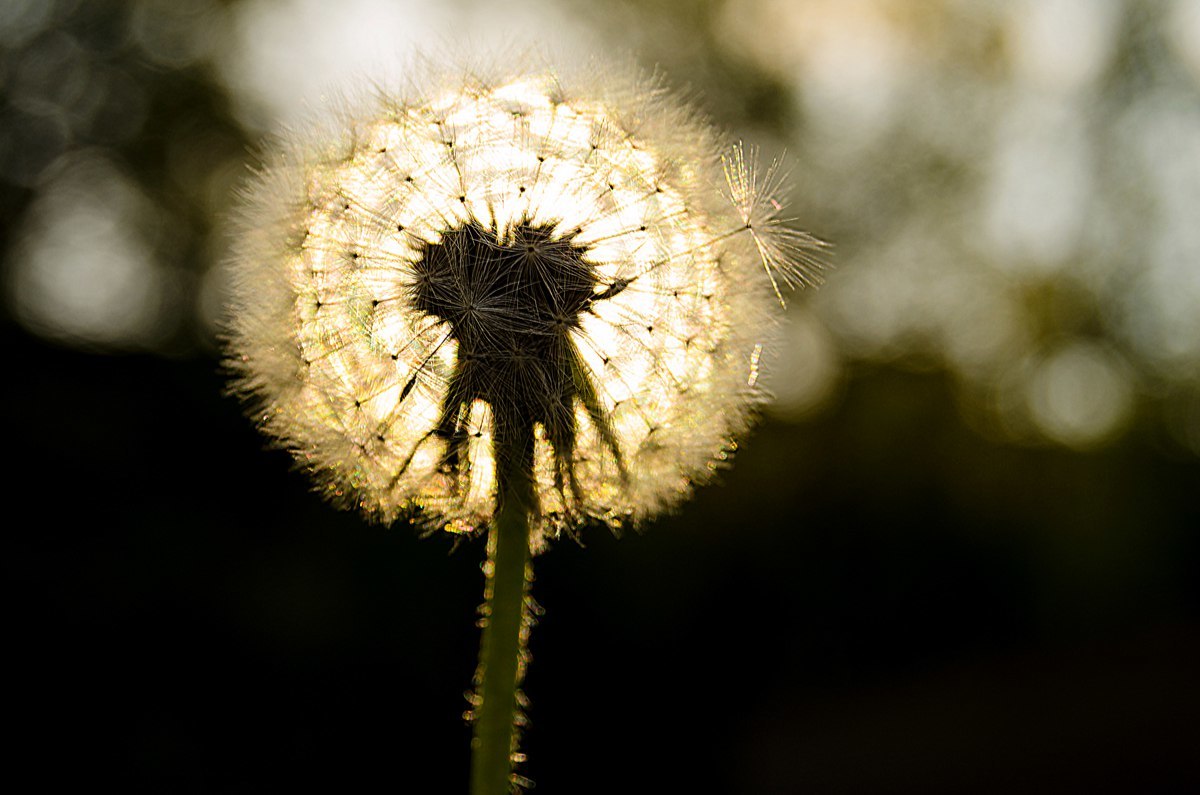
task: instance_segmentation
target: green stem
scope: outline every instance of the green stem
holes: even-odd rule
[[[471,795],[507,795],[512,789],[514,755],[517,750],[516,726],[518,690],[524,667],[524,656],[530,623],[525,602],[531,574],[529,537],[531,497],[528,470],[518,461],[502,478],[500,509],[489,532],[485,593],[485,622],[482,635],[479,668],[476,675],[478,704],[475,709],[471,780]]]

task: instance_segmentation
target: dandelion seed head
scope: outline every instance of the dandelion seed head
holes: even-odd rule
[[[595,70],[573,82],[543,65],[504,72],[451,72],[431,80],[421,95],[380,89],[358,100],[345,100],[328,118],[282,135],[245,191],[238,241],[231,262],[235,284],[228,333],[236,390],[253,401],[262,429],[293,452],[329,499],[385,522],[409,516],[429,528],[468,534],[489,522],[497,509],[498,456],[513,433],[531,434],[536,545],[585,521],[632,525],[680,502],[725,461],[764,395],[757,382],[764,343],[769,345],[783,290],[815,278],[814,241],[784,223],[775,167],[759,176],[752,158],[726,146],[690,111],[645,78]]]

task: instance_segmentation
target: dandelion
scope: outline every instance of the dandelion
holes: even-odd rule
[[[777,168],[759,174],[753,156],[722,142],[696,115],[646,78],[599,69],[573,81],[544,66],[488,74],[455,72],[429,79],[419,95],[385,91],[344,103],[332,119],[282,135],[246,191],[233,267],[235,284],[228,340],[237,391],[251,400],[263,431],[292,451],[326,497],[384,523],[405,517],[430,532],[472,534],[489,527],[484,645],[470,716],[475,722],[474,791],[507,791],[517,750],[513,716],[530,624],[530,555],[587,522],[627,527],[678,504],[726,461],[764,396],[757,373],[786,289],[815,279],[814,241],[783,223]]]

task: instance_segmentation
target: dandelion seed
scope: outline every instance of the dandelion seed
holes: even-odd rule
[[[764,170],[759,170],[756,150],[746,151],[740,145],[721,157],[730,200],[738,212],[744,229],[754,241],[762,266],[781,306],[786,304],[780,284],[790,290],[802,285],[813,285],[820,281],[821,262],[815,255],[821,245],[810,236],[792,227],[794,220],[782,218],[783,206],[777,194],[787,175],[777,160]]]

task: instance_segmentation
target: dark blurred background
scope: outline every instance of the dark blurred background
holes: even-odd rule
[[[5,776],[32,792],[116,786],[127,792],[245,793],[331,791],[465,792],[469,755],[464,696],[475,664],[482,544],[365,525],[315,499],[284,453],[270,452],[223,388],[216,332],[224,288],[220,264],[233,192],[264,133],[318,100],[322,89],[422,49],[463,51],[519,41],[566,51],[623,49],[691,97],[723,127],[789,160],[797,224],[834,243],[826,286],[797,297],[771,383],[779,398],[728,472],[676,515],[621,540],[594,528],[538,558],[535,595],[547,611],[533,635],[527,773],[545,793],[678,792],[733,793],[1172,792],[1200,786],[1200,4],[1197,0],[738,0],[628,3],[320,0],[0,1],[0,238],[3,350],[13,358],[0,399],[7,430],[5,686]]]

